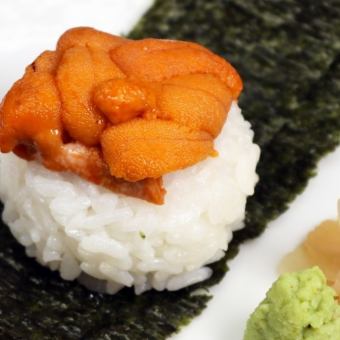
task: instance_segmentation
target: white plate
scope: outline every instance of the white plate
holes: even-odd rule
[[[214,296],[205,311],[172,339],[177,340],[241,340],[247,318],[256,306],[263,298],[265,293],[277,276],[277,266],[282,257],[291,250],[305,237],[306,233],[322,220],[336,216],[336,201],[340,196],[340,147],[337,150],[323,159],[319,164],[316,177],[311,180],[306,190],[293,203],[288,211],[275,221],[271,223],[265,233],[257,239],[243,245],[239,254],[230,264],[231,269],[221,283],[212,289]],[[44,49],[53,49],[58,36],[69,27],[78,26],[92,26],[105,31],[118,34],[127,33],[144,12],[151,4],[153,0],[5,0],[1,0],[0,7],[0,98],[4,95],[12,83],[22,75],[24,68]]]

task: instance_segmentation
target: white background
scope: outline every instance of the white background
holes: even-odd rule
[[[243,245],[239,254],[230,264],[231,268],[221,284],[213,288],[214,297],[206,310],[179,334],[172,338],[178,340],[241,340],[247,318],[252,311],[263,298],[265,293],[277,276],[277,265],[284,255],[295,247],[305,236],[307,232],[324,219],[336,217],[336,201],[340,196],[340,147],[320,162],[316,177],[311,180],[306,190],[293,203],[288,211],[275,221],[270,224],[266,232],[259,238]],[[33,61],[42,50],[54,48],[57,38],[68,28],[75,26],[92,26],[102,30],[117,34],[126,34],[133,25],[151,4],[151,0],[0,0],[0,97],[4,95],[12,83],[22,75],[25,66]]]

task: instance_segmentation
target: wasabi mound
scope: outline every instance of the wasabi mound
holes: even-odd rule
[[[267,292],[266,297],[256,309],[250,317],[247,324],[244,340],[301,340],[305,339],[312,340],[340,340],[340,306],[335,299],[335,292],[326,283],[326,279],[324,275],[318,267],[314,267],[301,272],[285,274],[280,277],[273,285],[271,289]]]

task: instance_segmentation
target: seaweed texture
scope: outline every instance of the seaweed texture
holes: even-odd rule
[[[215,273],[209,281],[177,292],[149,292],[136,297],[131,290],[126,289],[114,296],[91,293],[76,283],[62,281],[56,273],[52,273],[25,256],[23,248],[16,243],[4,225],[0,229],[0,339],[163,339],[176,331],[204,309],[210,298],[209,294],[197,295],[192,293],[198,288],[206,289],[221,280],[227,270],[226,261],[237,254],[238,245],[245,240],[259,235],[271,220],[287,209],[289,203],[306,185],[308,180],[314,173],[317,160],[340,144],[340,23],[340,0],[317,2],[302,0],[271,1],[267,0],[158,0],[133,31],[130,37],[139,38],[148,36],[196,41],[210,48],[232,62],[241,74],[245,82],[245,90],[241,97],[240,104],[246,117],[252,124],[256,134],[256,142],[263,148],[258,170],[261,179],[254,195],[247,203],[246,227],[236,233],[224,259],[212,265]]]

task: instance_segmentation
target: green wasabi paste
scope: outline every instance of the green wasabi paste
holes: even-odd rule
[[[317,266],[300,272],[284,274],[276,281],[267,293],[265,298],[256,309],[251,316],[247,324],[244,340],[340,340],[340,306],[335,299],[335,291],[327,285],[325,276]]]

